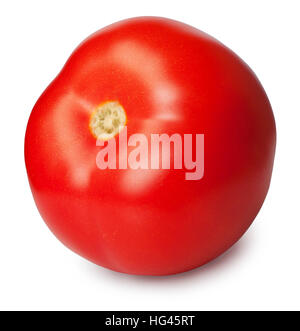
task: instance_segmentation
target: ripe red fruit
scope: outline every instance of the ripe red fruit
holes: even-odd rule
[[[136,274],[159,275],[178,273],[200,266],[221,254],[237,241],[252,223],[266,197],[271,177],[275,147],[275,124],[270,104],[261,84],[247,65],[229,49],[208,35],[183,23],[161,18],[134,18],[111,25],[92,35],[75,50],[60,73],[37,101],[29,119],[25,141],[25,159],[30,184],[36,204],[47,225],[64,244],[79,254],[99,265],[122,272]],[[102,147],[96,146],[96,137],[111,141],[119,133],[118,126],[127,124],[128,135],[142,133],[148,138],[153,134],[204,135],[204,176],[197,180],[185,180],[186,169],[100,169],[95,161]],[[117,159],[125,147],[117,144],[116,165],[125,161]],[[194,142],[192,149],[195,157],[197,147]],[[171,165],[175,154],[171,153]]]

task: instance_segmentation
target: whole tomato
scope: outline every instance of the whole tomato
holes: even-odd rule
[[[235,243],[249,227],[261,207],[267,193],[271,177],[275,148],[276,130],[271,106],[261,85],[253,72],[237,55],[212,37],[188,25],[164,18],[143,17],[125,20],[111,25],[97,32],[84,41],[73,53],[59,74],[40,97],[34,107],[28,123],[25,141],[25,160],[30,184],[37,207],[49,228],[67,247],[96,264],[124,273],[148,275],[163,275],[183,272],[202,265],[218,256]],[[121,143],[121,134],[127,134],[128,144]],[[162,136],[172,138],[163,148]],[[136,140],[136,133],[143,137]]]

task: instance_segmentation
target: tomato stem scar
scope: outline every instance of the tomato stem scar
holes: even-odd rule
[[[116,136],[125,125],[126,123],[126,116],[125,111],[121,104],[117,101],[106,101],[98,106],[93,112],[90,118],[89,127],[92,134],[95,138],[102,140],[108,140]]]

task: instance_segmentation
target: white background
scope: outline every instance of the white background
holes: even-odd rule
[[[177,1],[173,0],[153,1],[130,0],[88,1],[63,0],[55,1],[10,1],[0,1],[0,102],[1,106],[0,127],[1,142],[0,183],[1,204],[0,211],[0,310],[11,310],[165,310],[300,310],[300,217],[299,208],[300,138],[300,50],[299,46],[300,20],[300,1],[192,1]],[[58,72],[72,51],[82,40],[95,31],[115,21],[125,18],[144,15],[164,16],[188,23],[214,36],[235,51],[249,64],[259,77],[271,101],[277,123],[278,140],[274,171],[270,191],[262,209],[249,231],[232,249],[213,262],[199,269],[183,274],[167,277],[136,277],[112,272],[87,262],[70,251],[54,238],[40,217],[33,201],[27,181],[23,158],[23,142],[26,124],[31,110],[38,97]]]

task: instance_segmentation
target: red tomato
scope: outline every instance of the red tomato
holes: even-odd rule
[[[267,193],[271,177],[275,148],[276,130],[271,106],[261,85],[253,72],[237,55],[212,37],[188,25],[164,18],[143,17],[130,19],[113,24],[93,34],[75,50],[60,73],[44,92],[35,105],[29,120],[25,140],[25,159],[30,184],[36,204],[43,218],[51,230],[67,247],[96,264],[124,273],[150,275],[163,275],[183,272],[202,265],[218,256],[235,243],[249,227],[261,207]],[[96,145],[97,132],[93,129],[92,118],[101,131],[105,121],[113,122],[102,112],[104,106],[108,108],[113,104],[121,108],[126,119],[128,134],[142,133],[148,138],[153,134],[204,135],[204,176],[196,180],[185,179],[186,169],[119,169],[100,169],[95,162],[102,148]],[[195,155],[197,147],[194,143],[192,150]],[[117,151],[125,149],[117,144]],[[115,162],[120,162],[117,152]],[[135,148],[130,146],[127,153]]]

